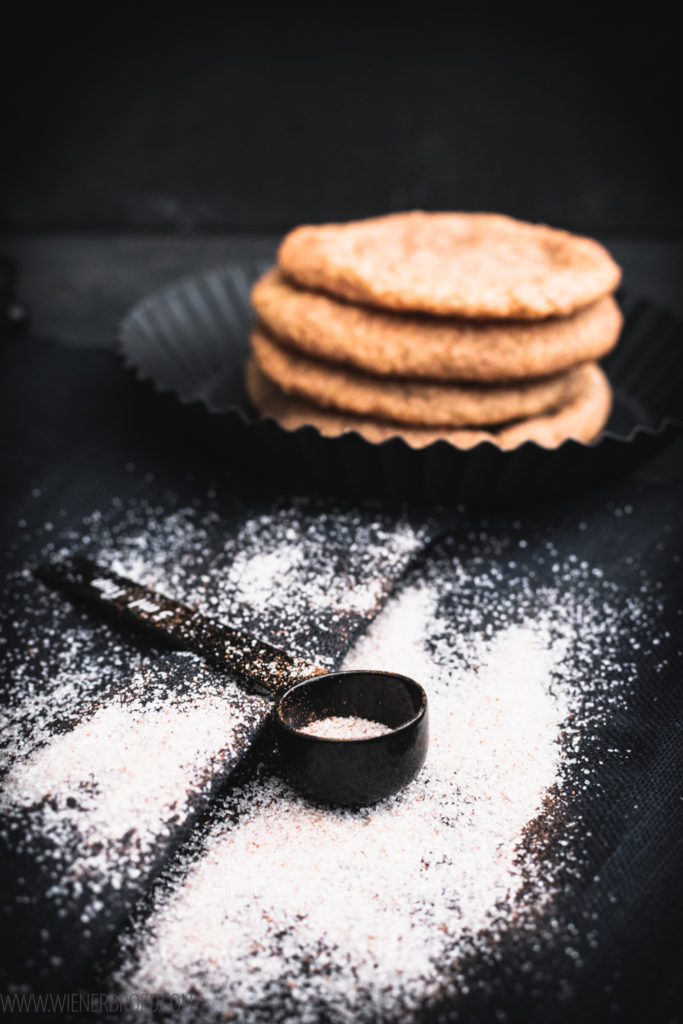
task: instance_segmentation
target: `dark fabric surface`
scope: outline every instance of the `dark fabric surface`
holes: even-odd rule
[[[614,741],[632,753],[617,764],[606,759],[599,786],[578,798],[590,832],[583,874],[565,887],[556,916],[577,928],[582,968],[569,970],[562,946],[549,946],[530,976],[524,967],[529,955],[523,943],[506,945],[500,963],[471,965],[483,980],[454,1010],[462,1020],[592,1020],[675,1021],[680,1012],[680,927],[683,892],[681,862],[683,771],[681,748],[683,617],[681,613],[681,509],[683,505],[683,457],[678,443],[633,476],[579,497],[514,512],[531,541],[525,557],[532,561],[549,541],[561,555],[570,553],[597,566],[626,593],[638,593],[644,569],[656,585],[666,637],[664,669],[653,673],[647,642],[634,657],[639,673],[627,711],[587,741],[586,756],[597,759]],[[234,478],[226,466],[218,475],[211,451],[198,449],[196,435],[189,430],[185,444],[168,427],[167,414],[119,372],[112,354],[67,350],[26,339],[7,346],[2,354],[2,436],[4,448],[2,530],[7,569],[18,570],[50,541],[43,524],[53,519],[59,530],[79,522],[90,509],[141,499],[150,488],[164,501],[171,490],[180,502],[204,501],[208,487],[215,489],[215,501],[238,519],[285,498],[272,495],[257,465],[248,477]],[[511,514],[450,512],[450,534],[430,556],[424,571],[438,571],[440,559],[488,559],[510,532]],[[75,986],[87,964],[75,954],[70,971],[61,972],[60,985]],[[586,919],[597,914],[598,945],[587,943]],[[482,545],[471,539],[486,514],[488,541]],[[615,516],[614,509],[627,503],[634,509],[631,515]],[[47,983],[27,971],[22,980],[39,986]],[[429,517],[431,509],[412,512],[414,523]],[[441,1019],[450,1011],[444,1006],[429,1015]],[[10,925],[10,945],[21,928]],[[12,892],[11,875],[5,874],[3,884]],[[17,938],[16,961],[23,951]]]

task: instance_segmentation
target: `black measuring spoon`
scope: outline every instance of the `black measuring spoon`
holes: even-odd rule
[[[245,688],[275,700],[273,718],[283,765],[292,784],[308,798],[339,804],[371,804],[398,791],[416,775],[425,761],[429,737],[427,695],[420,685],[408,677],[391,672],[361,670],[329,672],[264,642],[247,633],[236,630],[181,603],[85,559],[75,558],[42,566],[38,575],[45,581],[120,618],[154,632],[175,647],[197,653],[215,668],[232,673]],[[329,718],[359,718],[386,727],[385,733],[359,738],[332,738],[306,731]]]

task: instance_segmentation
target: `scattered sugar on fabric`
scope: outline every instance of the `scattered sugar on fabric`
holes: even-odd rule
[[[197,659],[199,679],[190,692],[173,692],[153,652],[141,654],[130,637],[113,630],[98,617],[38,583],[31,564],[9,580],[8,613],[0,640],[7,670],[0,734],[0,773],[4,774],[0,806],[10,843],[30,852],[56,878],[49,894],[65,908],[76,893],[84,898],[84,921],[98,911],[102,892],[142,877],[158,855],[157,844],[179,826],[231,756],[242,730],[261,720],[266,704],[233,688],[207,681]],[[239,531],[219,512],[182,508],[170,512],[142,501],[115,510],[114,523],[107,523],[98,511],[85,518],[82,530],[52,538],[45,554],[48,558],[82,551],[123,573],[150,584],[245,628],[255,628],[291,651],[312,648],[311,619],[322,619],[330,630],[343,628],[380,596],[383,576],[403,566],[422,542],[420,531],[386,517],[339,511],[339,531],[330,531],[336,512],[306,500],[244,520]],[[326,561],[340,572],[336,587],[321,587],[319,566]],[[321,663],[331,658],[322,650]]]
[[[453,994],[468,984],[459,966],[476,949],[494,948],[502,935],[529,927],[552,905],[559,873],[580,869],[577,821],[564,821],[563,840],[549,853],[533,849],[533,826],[548,814],[564,784],[592,784],[591,770],[579,762],[582,735],[627,697],[633,668],[621,660],[615,637],[622,636],[624,609],[590,568],[567,561],[553,566],[554,586],[522,575],[509,587],[495,558],[489,558],[489,572],[466,570],[456,556],[435,559],[425,581],[408,587],[384,609],[345,660],[344,667],[389,668],[414,676],[429,690],[432,736],[427,764],[417,779],[394,798],[359,812],[306,805],[277,777],[263,771],[233,794],[216,815],[208,836],[201,835],[156,891],[151,911],[122,940],[116,983],[121,991],[195,992],[209,1014],[233,1016],[245,1021],[371,1020],[386,1016],[409,1017],[446,988]],[[644,609],[631,603],[629,614],[645,615]]]
[[[196,991],[217,1015],[230,1010],[243,1020],[365,1019],[408,1011],[450,986],[467,984],[458,966],[471,949],[492,947],[502,932],[532,922],[554,899],[555,873],[580,862],[581,844],[573,840],[561,848],[561,861],[539,862],[527,839],[569,777],[573,787],[596,785],[593,766],[582,759],[581,740],[626,699],[634,668],[623,652],[635,633],[646,635],[650,611],[645,590],[639,599],[624,599],[596,570],[547,546],[544,585],[527,566],[517,570],[508,546],[482,532],[466,537],[467,561],[446,552],[431,561],[423,582],[406,589],[357,645],[344,666],[389,667],[414,676],[428,687],[431,702],[432,742],[426,770],[403,794],[363,813],[309,807],[265,770],[218,808],[208,838],[200,829],[184,858],[156,893],[152,916],[122,942],[126,957],[116,981],[126,991]],[[206,745],[196,737],[213,697],[197,690],[197,714],[164,714],[169,694],[149,703],[121,700],[117,684],[143,670],[147,660],[106,626],[36,584],[29,567],[17,584],[12,611],[12,649],[4,642],[12,682],[0,744],[9,782],[7,811],[31,813],[23,842],[48,836],[69,861],[55,863],[54,899],[65,906],[74,895],[73,878],[97,877],[105,862],[131,878],[153,838],[172,828],[186,794],[216,768],[210,729]],[[233,537],[220,513],[162,509],[140,503],[122,514],[115,528],[93,514],[77,534],[53,539],[50,553],[84,550],[119,570],[246,628],[264,631],[297,654],[320,655],[321,635],[376,607],[379,577],[406,564],[424,536],[407,525],[302,507],[255,516]],[[124,806],[115,803],[109,828],[96,804],[127,790],[123,759],[112,772],[87,736],[87,725],[144,739],[156,721],[151,753],[164,765],[162,733],[165,720],[187,754],[176,807],[151,765],[152,790],[141,810],[134,793],[131,802],[132,852],[123,853]],[[37,604],[43,609],[39,635],[30,611]],[[84,919],[98,910],[96,886]],[[309,635],[313,617],[323,631]]]
[[[268,514],[248,521],[236,542],[237,552],[222,584],[224,601],[246,605],[257,612],[281,615],[283,595],[286,591],[290,616],[327,615],[333,609],[344,612],[369,613],[376,608],[383,594],[383,570],[393,563],[406,561],[421,548],[424,538],[422,532],[404,523],[387,526],[379,521],[363,522],[346,513],[333,518],[327,511],[303,520],[294,515],[278,518]],[[336,542],[346,556],[349,552],[366,567],[375,566],[375,572],[349,573],[349,566],[340,561],[338,552],[330,551],[330,529],[332,525]]]
[[[204,513],[201,519],[189,508],[162,517],[152,514],[137,535],[120,528],[110,546],[101,545],[96,557],[119,573],[167,592],[213,616],[228,616],[235,626],[262,633],[265,624],[271,633],[284,635],[293,653],[314,656],[309,640],[312,619],[318,631],[342,629],[347,616],[369,614],[377,608],[384,594],[386,577],[422,548],[429,529],[413,526],[406,519],[318,507],[313,502],[295,501],[292,505],[247,519],[236,536],[221,538],[222,520],[217,512]],[[206,550],[212,551],[212,565],[207,573]]]
[[[16,762],[3,779],[0,810],[10,822],[14,814],[20,825],[26,824],[21,811],[30,809],[29,834],[39,834],[53,844],[53,858],[61,864],[59,877],[47,894],[62,902],[88,889],[93,896],[81,914],[84,923],[100,909],[99,895],[110,886],[116,889],[140,875],[160,840],[187,817],[203,789],[210,789],[224,762],[234,755],[238,735],[236,723],[243,725],[251,713],[261,717],[268,711],[266,702],[255,696],[225,690],[223,681],[207,681],[200,659],[186,657],[189,673],[195,668],[190,692],[176,693],[166,690],[164,673],[155,665],[153,676],[141,672],[128,679],[125,689],[67,731],[44,739],[27,757]]]

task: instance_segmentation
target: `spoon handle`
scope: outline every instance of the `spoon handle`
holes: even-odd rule
[[[175,647],[197,653],[213,666],[236,675],[246,687],[261,694],[274,697],[300,680],[328,671],[299,658],[295,658],[245,632],[240,632],[185,605],[84,558],[76,557],[42,566],[38,574],[45,581],[128,622],[141,626],[163,638]]]

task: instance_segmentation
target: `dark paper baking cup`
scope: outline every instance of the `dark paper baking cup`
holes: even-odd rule
[[[614,408],[606,428],[591,445],[570,440],[550,451],[529,440],[513,451],[502,451],[489,441],[465,451],[442,441],[415,450],[398,436],[375,445],[354,431],[334,438],[324,436],[313,425],[285,431],[271,418],[261,416],[249,401],[243,384],[249,331],[253,318],[249,300],[251,284],[269,267],[267,263],[249,262],[222,267],[178,281],[142,299],[121,322],[118,347],[127,368],[159,394],[171,395],[185,407],[193,406],[214,450],[252,469],[257,468],[275,481],[355,496],[447,502],[504,500],[541,497],[591,484],[637,466],[682,430],[681,394],[683,389],[683,323],[662,308],[619,294],[626,322],[618,347],[603,363],[614,392]],[[178,419],[188,421],[191,410],[178,408]]]

